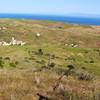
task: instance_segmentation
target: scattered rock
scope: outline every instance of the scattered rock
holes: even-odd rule
[[[37,32],[36,37],[40,37],[41,35],[42,34],[38,33]]]

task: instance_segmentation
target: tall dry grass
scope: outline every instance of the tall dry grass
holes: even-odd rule
[[[54,90],[52,89],[55,84],[57,80],[60,76],[56,73],[50,70],[37,71],[37,72],[31,69],[19,70],[18,69],[14,70],[6,70],[2,69],[4,70],[0,70],[0,100],[37,100],[40,98],[37,95],[37,93],[41,93],[39,94],[46,96],[52,100],[100,100],[100,80],[98,79],[96,79],[92,81],[80,81],[71,76],[67,77],[65,76],[60,83],[56,91],[52,91]]]

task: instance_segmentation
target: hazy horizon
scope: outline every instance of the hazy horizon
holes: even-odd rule
[[[36,1],[30,0],[10,0],[6,1],[8,0],[4,0],[0,2],[0,13],[16,14],[33,14],[48,15],[52,15],[67,16],[84,16],[93,17],[91,16],[99,17],[100,13],[99,10],[100,12],[100,1],[98,0],[93,1],[89,0],[83,0],[85,1],[79,0],[72,0],[68,1],[64,0],[59,1],[57,0],[41,0],[43,1],[37,0]]]

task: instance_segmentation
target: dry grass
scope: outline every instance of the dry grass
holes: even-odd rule
[[[24,70],[0,70],[0,100],[38,100],[38,96],[35,94],[40,93],[49,97],[53,99],[50,100],[67,100],[63,98],[69,97],[68,96],[69,93],[71,98],[72,97],[75,98],[70,100],[94,100],[95,100],[94,97],[96,98],[97,95],[100,91],[100,80],[88,81],[80,81],[72,77],[73,76],[65,77],[63,78],[60,84],[63,85],[64,89],[64,93],[66,93],[68,94],[64,96],[66,97],[62,96],[63,91],[62,90],[58,88],[56,91],[52,91],[52,89],[54,85],[55,84],[57,79],[58,79],[59,75],[54,72],[49,70],[45,70],[37,72],[31,69],[26,69]],[[69,100],[71,99],[68,99]]]

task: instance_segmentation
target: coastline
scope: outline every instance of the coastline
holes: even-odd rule
[[[82,17],[78,17],[64,16],[60,16],[46,15],[39,15],[25,14],[0,14],[0,19],[14,19],[29,20],[37,20],[46,21],[57,22],[61,22],[69,24],[83,25],[87,25],[85,26],[89,25],[92,26],[90,25],[96,26],[100,26],[100,19],[98,18],[92,18]]]

